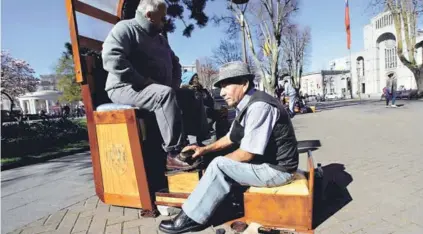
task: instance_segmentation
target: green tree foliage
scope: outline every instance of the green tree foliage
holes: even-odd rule
[[[178,19],[182,21],[185,27],[183,31],[183,36],[190,37],[195,25],[184,19],[184,11],[186,8],[189,12],[189,19],[194,20],[197,26],[201,28],[205,27],[207,25],[209,18],[204,12],[207,1],[214,1],[212,0],[166,0],[168,7],[167,14],[168,16],[165,23],[164,33],[170,33],[174,32],[175,28],[175,19]],[[141,0],[133,0],[135,1],[125,0],[123,6],[122,13],[123,19],[129,19],[134,17],[136,9],[139,4]]]
[[[76,82],[74,69],[74,65],[71,53],[69,49],[70,44],[66,42],[65,47],[66,50],[59,59],[55,68],[55,72],[58,79],[57,85],[59,90],[63,92],[63,95],[59,99],[59,101],[72,103],[78,101],[82,100],[81,95],[81,89],[80,85]]]

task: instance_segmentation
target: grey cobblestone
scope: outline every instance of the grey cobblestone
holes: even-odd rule
[[[140,234],[154,234],[159,233],[159,232],[156,226],[150,226],[146,227],[142,226],[140,228]]]
[[[58,231],[62,233],[71,233],[71,232],[75,225],[76,221],[78,217],[78,214],[72,213],[67,212],[63,219],[58,228]]]
[[[123,234],[139,234],[140,232],[140,227],[133,227],[131,228],[124,228],[123,230]]]
[[[113,225],[111,224],[121,223],[134,220],[138,220],[138,218],[137,217],[125,216],[120,216],[119,218],[119,216],[115,218],[109,218],[108,220],[108,224]]]
[[[123,216],[124,207],[123,209],[123,207],[111,206],[110,208],[110,212],[118,214],[121,216]]]
[[[139,211],[138,209],[130,208],[124,208],[124,211],[123,209],[124,216],[129,216],[138,218],[139,216]]]
[[[67,212],[67,210],[62,210],[58,212],[54,214],[53,214],[48,218],[44,224],[46,226],[55,226],[57,227],[63,219]]]
[[[93,219],[90,225],[88,232],[88,234],[92,233],[93,234],[104,233],[106,226],[107,219],[103,218],[105,217],[93,216]]]
[[[73,231],[72,229],[72,233],[76,232],[87,231],[89,227],[93,217],[91,216],[89,217],[79,217],[76,222]]]
[[[110,225],[106,226],[106,230],[105,233],[108,234],[121,234],[122,232],[122,223],[116,223],[118,224]]]

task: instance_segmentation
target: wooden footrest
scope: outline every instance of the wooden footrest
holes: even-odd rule
[[[174,207],[181,207],[182,205],[186,200],[190,194],[188,193],[171,193],[167,191],[163,191],[159,192],[156,192],[156,199],[155,203],[156,205],[160,205]]]
[[[166,174],[168,182],[169,193],[187,193],[189,194],[194,190],[203,174],[202,170],[193,170],[195,171],[185,172],[181,172],[173,174]]]

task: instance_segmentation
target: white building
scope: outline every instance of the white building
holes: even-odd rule
[[[185,71],[193,72],[197,72],[196,65],[182,65],[181,68],[183,74]]]
[[[325,94],[332,93],[337,94],[340,96],[350,97],[351,82],[350,81],[350,72],[347,70],[323,70],[317,72],[307,73],[302,76],[301,81],[301,87],[300,91],[303,94],[324,96]]]
[[[32,114],[37,114],[42,110],[46,111],[46,113],[51,113],[52,111],[52,107],[56,107],[59,98],[62,94],[63,93],[58,91],[52,90],[40,90],[42,91],[31,92],[33,93],[28,93],[18,98],[20,106],[23,112],[23,113]]]
[[[380,96],[382,90],[386,83],[387,73],[396,72],[398,79],[398,89],[415,89],[417,86],[413,74],[407,67],[402,64],[397,55],[397,36],[395,30],[393,18],[388,10],[371,19],[370,24],[366,25],[363,30],[364,36],[364,49],[358,53],[354,53],[349,56],[332,60],[329,64],[331,70],[351,70],[352,76],[352,89],[354,97],[358,90],[366,96]],[[416,44],[416,59],[418,64],[422,64],[423,56],[422,50],[423,46],[423,31],[418,31],[417,35]],[[404,48],[405,56],[408,57],[407,50]]]

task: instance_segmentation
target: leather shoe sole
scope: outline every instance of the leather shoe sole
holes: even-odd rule
[[[183,166],[183,167],[175,165],[166,165],[166,168],[169,170],[190,170],[198,168],[198,167],[201,163],[201,160],[199,160],[195,161],[192,165],[191,163],[189,166]]]
[[[169,230],[164,228],[159,225],[159,230],[165,233],[170,234],[179,234],[189,232],[196,231],[200,231],[204,229],[205,227],[205,225],[199,225],[183,228],[179,230]]]

